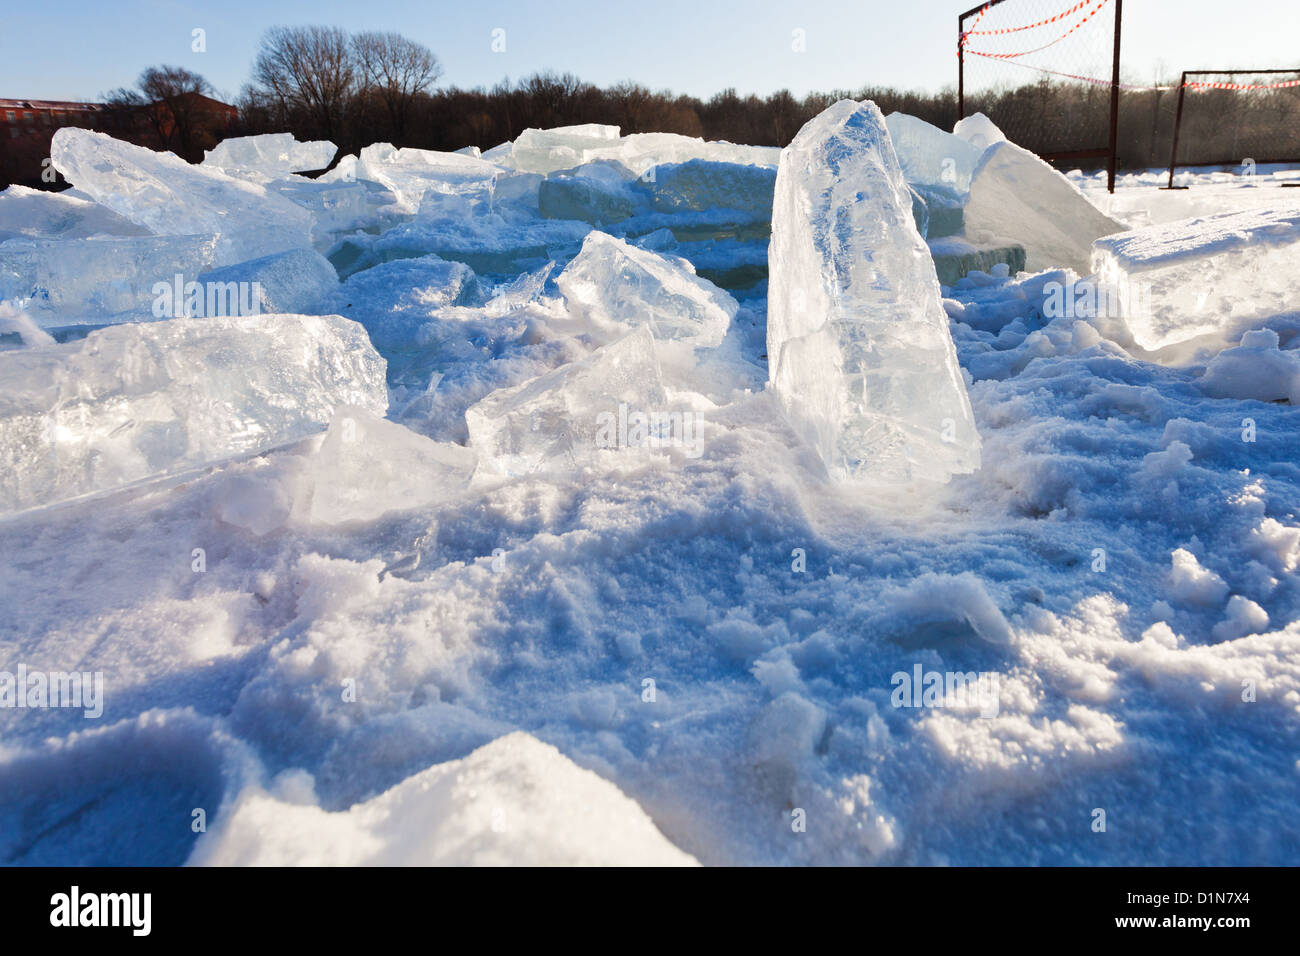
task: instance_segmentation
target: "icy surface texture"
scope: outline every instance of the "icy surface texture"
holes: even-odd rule
[[[119,238],[50,239],[13,239],[0,244],[0,299],[30,300],[26,309],[44,325],[97,324],[128,318],[172,317],[169,309],[155,316],[152,308],[158,300],[158,283],[171,286],[179,274],[185,284],[212,266],[219,238],[212,236],[167,236]]]
[[[644,190],[638,189],[631,172],[617,162],[599,161],[549,175],[539,184],[538,207],[540,214],[548,218],[578,220],[601,226],[619,222],[649,208],[649,199]]]
[[[445,866],[696,866],[694,858],[670,844],[639,805],[602,777],[573,763],[558,750],[523,731],[502,736],[465,757],[429,767],[374,798],[337,813],[252,786],[239,797],[227,823],[200,841],[190,862],[198,865]]]
[[[946,187],[961,195],[969,190],[973,171],[980,158],[981,150],[964,140],[910,115],[895,112],[890,114],[885,121],[905,179],[909,184]]]
[[[634,411],[645,415],[664,410],[667,401],[654,351],[654,338],[644,327],[578,361],[573,362],[520,385],[494,392],[465,411],[471,446],[479,453],[481,466],[490,473],[515,476],[541,471],[576,469],[601,454],[626,450],[621,425]]]
[[[253,170],[274,176],[282,176],[293,172],[322,170],[328,167],[337,152],[336,144],[326,141],[297,142],[291,133],[273,133],[225,139],[205,154],[203,165],[237,173],[242,170]]]
[[[771,216],[776,171],[773,167],[701,160],[691,160],[683,163],[659,165],[653,169],[653,176],[646,175],[654,208],[662,212],[689,212],[719,209],[735,210],[756,221],[769,221]]]
[[[161,153],[116,140],[106,134],[67,127],[55,131],[51,146],[52,165],[72,183],[101,204],[159,235],[218,234],[221,238],[217,252],[217,263],[224,265],[290,249],[309,246],[312,218],[306,210],[254,183],[232,178],[219,171],[189,164],[170,153]]]
[[[298,249],[206,272],[198,278],[201,285],[220,283],[224,286],[230,283],[258,284],[258,295],[249,297],[256,305],[256,310],[263,313],[301,314],[315,312],[323,299],[338,287],[338,278],[332,265],[321,255],[309,249]]]
[[[1082,275],[1088,274],[1093,240],[1122,231],[1124,227],[1096,208],[1072,182],[1034,154],[1007,141],[986,149],[974,173],[964,213],[966,235],[975,243],[986,245],[1003,240],[1020,244],[1026,249],[1026,268],[1032,272],[1053,268],[1070,268]]]
[[[983,112],[977,112],[958,121],[953,127],[953,135],[967,142],[981,151],[996,143],[1008,140],[1005,135]]]
[[[414,342],[420,327],[438,309],[450,306],[474,306],[483,304],[483,292],[472,269],[460,262],[443,260],[433,255],[384,263],[349,277],[338,290],[333,302],[338,309],[348,308],[350,314],[364,325],[376,347],[383,349],[400,347]]]
[[[270,315],[247,318],[184,319],[109,327],[68,345],[0,353],[0,512],[11,512],[122,486],[141,479],[172,474],[306,437],[328,423],[338,405],[357,405],[383,415],[387,406],[383,362],[358,324],[339,317]]]
[[[879,110],[874,104],[842,100],[805,125],[782,155],[777,181],[770,256],[770,286],[767,333],[769,377],[797,430],[817,449],[832,477],[903,482],[917,477],[940,481],[978,468],[980,442],[941,301],[933,263],[912,219],[910,197]]]
[[[99,236],[141,236],[150,234],[149,230],[94,202],[62,192],[51,192],[14,185],[0,192],[0,241],[14,237],[72,239]]]
[[[641,249],[599,231],[587,235],[580,253],[565,268],[555,282],[573,311],[605,331],[625,331],[642,326],[651,329],[656,340],[681,340],[697,347],[714,347],[721,343],[739,306],[729,294],[691,272],[680,260],[673,262],[652,251]]]
[[[461,445],[434,441],[360,407],[339,406],[325,434],[273,455],[231,467],[220,482],[213,509],[222,522],[261,536],[286,528],[338,527],[370,523],[386,515],[446,503],[467,488],[477,457]]]
[[[388,143],[370,145],[360,151],[355,177],[382,184],[392,191],[402,212],[412,214],[419,212],[429,215],[464,215],[486,212],[490,209],[494,182],[501,173],[500,168],[482,159],[460,153],[448,153],[412,148],[395,148]]]
[[[1297,309],[1297,265],[1300,261],[1300,202],[1290,202],[1271,207],[1183,220],[1137,229],[1095,241],[1092,264],[1103,287],[1115,293],[1135,341],[1144,348],[1153,350],[1215,332],[1239,333],[1241,325]]]
[[[312,235],[317,242],[330,234],[371,225],[375,218],[371,192],[362,182],[327,182],[296,178],[291,180],[280,180],[269,184],[269,188],[310,212],[314,220]]]

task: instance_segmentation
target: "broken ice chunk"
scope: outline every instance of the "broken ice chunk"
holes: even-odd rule
[[[1092,241],[1123,230],[1123,226],[1096,208],[1072,182],[1034,154],[1008,141],[987,148],[974,172],[964,213],[966,237],[976,244],[985,245],[1012,242],[1025,247],[1027,271],[1035,272],[1056,268],[1070,268],[1082,275],[1089,274]]]
[[[958,194],[964,194],[969,190],[973,171],[980,158],[981,150],[963,139],[910,115],[895,112],[890,114],[885,121],[905,179],[909,184],[946,187]]]
[[[310,246],[312,218],[308,211],[254,183],[233,178],[213,169],[191,165],[171,153],[161,153],[114,139],[106,134],[66,126],[56,131],[50,144],[53,167],[97,202],[160,236],[218,234],[217,265],[225,265],[291,249]]]
[[[165,236],[65,239],[12,239],[0,244],[0,299],[31,300],[25,305],[30,315],[45,328],[74,324],[96,324],[175,316],[171,309],[155,311],[160,291],[169,291],[177,275],[190,282],[213,264],[219,237],[213,236]]]
[[[783,153],[777,179],[770,258],[770,290],[767,334],[769,377],[794,426],[819,452],[833,478],[899,482],[920,478],[940,481],[978,468],[980,443],[941,299],[933,262],[912,218],[911,200],[878,107],[843,99],[806,124]]]
[[[385,185],[396,197],[398,206],[403,213],[462,215],[486,212],[490,209],[493,186],[502,170],[490,162],[460,153],[448,153],[412,148],[396,148],[385,142],[361,149],[356,172],[356,177]]]
[[[671,261],[654,252],[633,246],[624,241],[600,232],[591,232],[585,239],[582,249],[557,278],[556,284],[573,311],[597,327],[610,331],[622,331],[640,326],[649,327],[657,340],[680,340],[697,347],[715,347],[721,343],[739,307],[735,299],[706,280],[699,278],[681,260]]]
[[[598,124],[583,124],[543,130],[531,128],[524,130],[511,146],[509,153],[509,164],[517,170],[544,174],[576,166],[586,161],[585,151],[618,143],[620,127]]]
[[[298,142],[291,133],[272,133],[225,139],[205,154],[202,165],[217,168],[237,175],[240,171],[252,170],[275,177],[285,176],[293,172],[319,170],[327,168],[337,152],[337,145],[327,141]]]
[[[1095,241],[1092,262],[1102,288],[1112,293],[1137,344],[1152,351],[1212,333],[1238,334],[1244,324],[1295,310],[1297,289],[1296,263],[1300,257],[1300,203],[1290,202],[1271,207],[1177,221],[1124,232]]]
[[[270,315],[238,318],[184,319],[107,327],[69,344],[0,353],[0,513],[8,513],[116,488],[150,477],[172,474],[301,439],[323,428],[339,405],[357,405],[382,415],[387,407],[383,359],[376,353],[360,325],[337,316]]]
[[[206,295],[210,289],[227,300],[232,294],[252,303],[253,309],[214,311],[205,308],[204,314],[246,314],[267,313],[304,314],[314,312],[323,299],[338,287],[338,278],[332,265],[321,255],[310,249],[297,249],[210,271],[198,277]]]
[[[772,167],[707,161],[697,159],[682,163],[661,165],[654,168],[653,177],[648,183],[654,208],[662,212],[703,211],[717,209],[730,209],[743,213],[749,220],[770,222],[776,170]]]
[[[149,236],[149,230],[91,201],[61,192],[51,192],[14,185],[0,192],[0,241],[14,237],[71,239],[98,236]]]
[[[634,443],[624,440],[632,413],[648,416],[665,408],[666,400],[650,331],[643,327],[580,361],[571,363],[520,385],[496,391],[465,411],[470,441],[486,471],[515,477],[541,470],[578,468],[594,459],[604,450],[618,450]]]

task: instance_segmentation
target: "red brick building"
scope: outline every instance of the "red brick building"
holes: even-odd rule
[[[69,126],[100,131],[121,139],[156,149],[177,149],[177,139],[191,140],[189,150],[197,153],[234,132],[238,122],[238,108],[196,93],[188,93],[179,98],[174,109],[165,102],[157,102],[134,109],[114,108],[102,103],[38,100],[0,99],[0,188],[15,182],[31,186],[49,186],[50,182],[42,179],[42,161],[48,157],[51,137],[58,128]],[[177,137],[178,125],[185,135]]]

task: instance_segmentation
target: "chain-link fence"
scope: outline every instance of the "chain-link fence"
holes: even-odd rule
[[[1113,175],[1115,164],[1119,47],[1122,0],[992,0],[959,16],[959,113],[964,116],[983,111],[1013,141],[1052,161],[1108,167]]]

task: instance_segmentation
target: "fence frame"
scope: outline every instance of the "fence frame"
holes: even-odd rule
[[[1115,0],[1115,12],[1112,66],[1110,88],[1109,141],[1106,147],[1066,151],[1042,154],[1042,158],[1050,162],[1064,160],[1106,158],[1108,192],[1114,193],[1117,168],[1118,125],[1120,83],[1121,39],[1123,0]],[[958,108],[959,118],[965,118],[965,86],[964,77],[965,61],[964,48],[965,24],[967,20],[984,10],[1000,4],[1007,0],[988,0],[958,15]]]
[[[1177,165],[1177,155],[1184,102],[1189,77],[1198,76],[1265,75],[1288,74],[1296,74],[1300,79],[1300,68],[1295,69],[1265,69],[1199,70],[1183,71],[1181,75],[1172,141],[1167,185],[1162,188],[1169,189],[1188,188],[1174,186],[1174,179]],[[1263,164],[1295,163],[1300,160],[1300,156],[1256,159],[1256,163]],[[1220,161],[1195,163],[1189,165],[1202,166],[1234,166],[1239,164],[1239,158],[1234,157]]]

